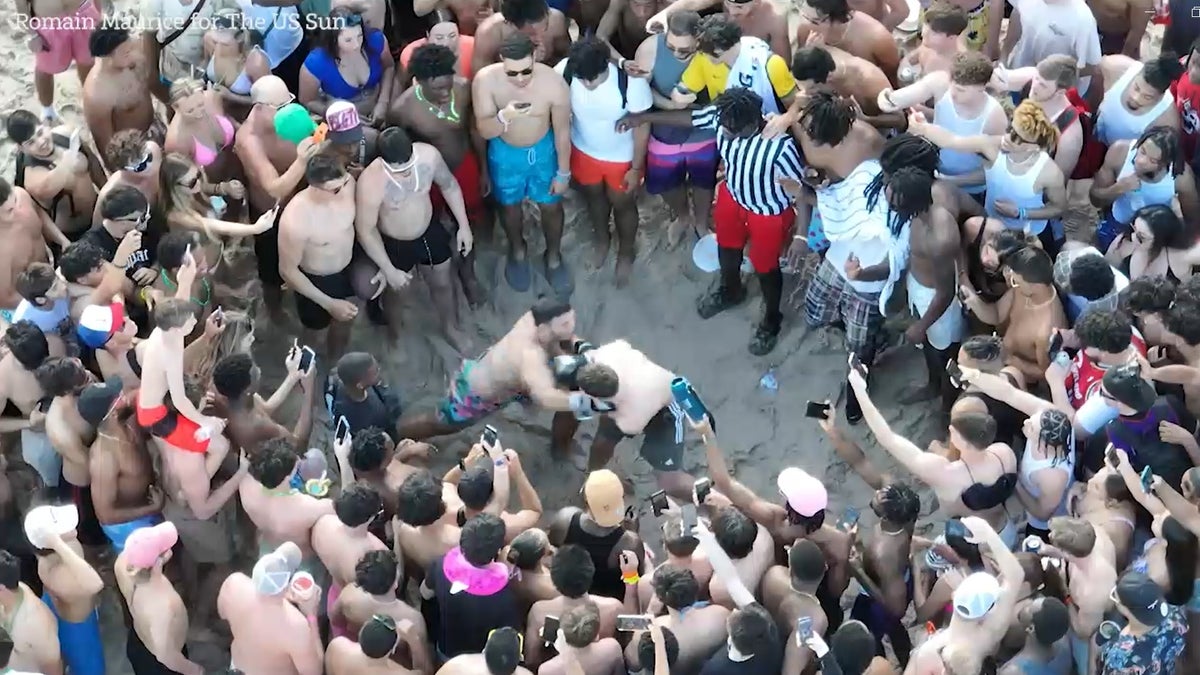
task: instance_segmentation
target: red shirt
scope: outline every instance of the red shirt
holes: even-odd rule
[[[1107,367],[1091,360],[1086,354],[1084,349],[1080,349],[1074,357],[1070,370],[1064,383],[1072,406],[1077,410],[1082,407],[1089,397],[1098,391]],[[1147,349],[1144,340],[1135,328],[1131,341],[1141,355],[1146,357]]]
[[[472,77],[471,69],[474,45],[474,37],[461,34],[458,39],[458,65],[459,75],[468,79]],[[400,55],[400,63],[402,67],[407,69],[409,61],[413,52],[418,47],[427,43],[427,38],[422,38],[405,46]]]
[[[1180,120],[1182,141],[1186,159],[1190,164],[1197,147],[1197,143],[1200,138],[1200,84],[1193,83],[1186,72],[1171,87],[1171,91],[1174,96]]]

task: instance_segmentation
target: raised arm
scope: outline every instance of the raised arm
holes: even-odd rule
[[[880,92],[877,98],[877,105],[882,112],[894,112],[907,109],[922,104],[931,99],[936,99],[945,93],[950,83],[949,74],[945,71],[937,71],[925,75],[913,83],[897,90],[887,89]]]
[[[870,398],[865,381],[859,373],[852,369],[848,379],[858,399],[864,418],[879,443],[897,461],[903,465],[919,479],[931,486],[938,486],[946,480],[945,473],[950,463],[939,455],[924,452],[910,441],[892,430]]]
[[[940,148],[955,150],[962,152],[978,154],[989,162],[994,161],[998,154],[1000,146],[999,138],[979,135],[965,137],[956,135],[948,130],[927,121],[922,113],[914,113],[909,115],[909,132],[927,139]]]
[[[756,522],[770,528],[776,524],[782,514],[779,506],[766,501],[734,478],[728,468],[722,452],[716,442],[715,434],[708,421],[705,420],[692,426],[700,433],[706,449],[706,455],[710,477],[717,489],[729,499],[732,504],[749,516]]]

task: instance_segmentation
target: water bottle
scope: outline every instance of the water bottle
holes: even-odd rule
[[[302,481],[306,482],[310,480],[323,478],[327,473],[328,466],[326,457],[323,451],[317,448],[310,448],[301,459],[298,472]]]
[[[770,392],[776,392],[778,389],[778,382],[775,373],[775,369],[771,368],[760,378],[759,387]]]
[[[685,415],[695,423],[699,423],[709,415],[707,408],[700,399],[694,389],[686,379],[681,377],[675,377],[670,385],[674,401],[683,411]]]

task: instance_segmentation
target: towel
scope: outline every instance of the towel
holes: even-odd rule
[[[773,53],[768,43],[757,37],[741,37],[739,54],[728,74],[726,87],[743,87],[759,95],[763,100],[762,110],[763,114],[777,114],[781,112],[777,98],[767,70],[767,62]]]

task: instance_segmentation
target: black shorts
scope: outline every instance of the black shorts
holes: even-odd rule
[[[285,204],[281,204],[276,214],[276,218],[272,228],[255,236],[254,241],[254,248],[257,261],[260,281],[265,285],[277,289],[283,287],[283,280],[279,268],[278,232],[280,219],[283,213]],[[254,222],[262,213],[251,207],[250,221]]]
[[[454,252],[449,232],[437,223],[432,223],[421,236],[413,240],[400,240],[381,235],[382,242],[386,253],[393,266],[402,271],[409,272],[419,264],[430,266],[438,265],[448,261]]]
[[[640,451],[641,456],[649,463],[654,470],[665,472],[683,470],[683,460],[685,431],[682,415],[678,416],[668,407],[664,407],[650,420],[642,431],[643,441]],[[617,443],[626,438],[632,437],[623,432],[607,414],[598,421],[597,438]]]
[[[350,271],[353,261],[347,267],[339,272],[329,275],[315,275],[300,270],[313,284],[316,288],[331,298],[341,300],[349,300],[356,297],[351,278]],[[324,308],[297,291],[295,295],[298,318],[304,327],[311,330],[321,330],[327,328],[332,322],[332,317]]]

